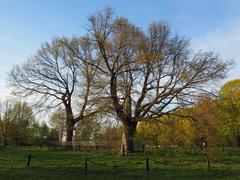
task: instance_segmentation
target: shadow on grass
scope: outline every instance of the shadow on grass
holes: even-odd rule
[[[210,173],[205,169],[201,168],[189,167],[169,167],[165,166],[161,168],[153,168],[148,172],[145,171],[145,169],[135,168],[115,168],[93,167],[89,167],[87,174],[84,173],[82,167],[41,167],[19,168],[0,170],[0,179],[11,179],[15,180],[24,179],[52,179],[50,180],[58,179],[69,179],[73,180],[78,179],[105,179],[103,180],[112,179],[116,180],[121,179],[127,180],[130,179],[166,179],[205,179],[240,179],[240,174],[239,170],[228,167],[224,169],[221,167],[217,168],[216,166]]]

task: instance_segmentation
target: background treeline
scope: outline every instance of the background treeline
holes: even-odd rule
[[[137,137],[139,141],[144,141],[154,143],[158,145],[169,146],[196,146],[201,148],[205,145],[206,146],[228,146],[239,147],[240,145],[240,80],[235,80],[227,82],[219,91],[219,96],[215,98],[207,97],[199,99],[198,103],[190,108],[185,109],[181,110],[181,114],[187,116],[163,117],[155,121],[147,122],[143,122],[138,126]]]
[[[189,147],[218,146],[218,147],[229,146],[240,147],[240,141],[240,80],[234,80],[226,83],[220,90],[217,97],[209,96],[200,98],[196,105],[189,108],[178,110],[177,116],[165,116],[155,119],[143,121],[137,126],[137,130],[134,142],[157,147],[162,146],[177,147]],[[1,107],[0,132],[1,146],[12,145],[17,146],[28,145],[43,146],[58,142],[62,143],[66,135],[65,116],[65,112],[63,108],[59,108],[51,114],[50,119],[47,123],[36,120],[32,109],[26,102],[5,101]],[[97,142],[101,142],[107,144],[119,144],[123,131],[122,126],[112,119],[101,119],[97,117],[91,117],[77,124],[75,131],[74,141]]]
[[[2,103],[1,106],[0,131],[0,147],[15,146],[15,147],[22,146],[41,146],[39,147],[47,146],[55,144],[61,144],[66,138],[65,111],[61,108],[59,108],[54,112],[52,114],[49,121],[47,122],[36,118],[31,107],[25,102],[21,102],[12,100],[9,100]],[[75,131],[74,141],[83,141],[87,142],[94,141],[100,141],[107,144],[111,144],[114,142],[119,141],[122,134],[122,128],[115,123],[109,120],[104,120],[104,122],[97,119],[90,119],[90,118],[85,121],[80,123],[76,126]]]

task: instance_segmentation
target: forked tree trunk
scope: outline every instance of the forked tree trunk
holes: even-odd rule
[[[125,147],[125,152],[128,153],[133,153],[134,151],[134,136],[136,131],[137,123],[138,122],[123,122],[124,130],[123,134],[124,133],[122,141],[122,147]]]

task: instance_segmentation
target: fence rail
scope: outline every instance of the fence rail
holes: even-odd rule
[[[194,156],[198,156],[202,159],[197,161],[191,160],[180,160],[177,162],[173,162],[174,158],[159,158],[146,156],[145,158],[141,157],[138,159],[128,158],[128,156],[109,159],[104,160],[102,156],[96,157],[87,157],[75,160],[71,162],[66,162],[63,158],[62,160],[56,159],[45,159],[38,156],[30,153],[26,158],[18,159],[9,159],[4,157],[0,157],[0,164],[3,165],[4,163],[9,167],[13,166],[17,163],[21,163],[23,167],[29,168],[33,166],[36,166],[36,162],[46,165],[52,166],[58,168],[56,167],[61,167],[74,166],[81,167],[84,173],[88,173],[91,168],[95,169],[96,168],[120,168],[137,167],[141,168],[146,171],[150,171],[154,167],[157,165],[166,166],[188,166],[195,165],[199,163],[206,164],[206,168],[210,173],[212,165],[216,164],[229,165],[239,163],[240,165],[240,162],[233,161],[229,159],[219,160],[212,157],[205,153],[192,155]]]

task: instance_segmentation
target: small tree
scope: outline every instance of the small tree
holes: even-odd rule
[[[54,130],[55,129],[57,131],[58,135],[58,140],[61,144],[62,143],[64,134],[65,134],[66,127],[65,126],[65,119],[66,115],[64,109],[63,110],[60,106],[51,116],[50,119],[50,123]]]
[[[101,129],[101,122],[97,119],[93,117],[89,118],[85,118],[84,121],[79,122],[76,126],[76,133],[77,139],[83,140],[86,141],[95,140],[99,137]]]
[[[27,144],[29,139],[30,129],[32,123],[34,122],[35,118],[33,114],[32,110],[25,102],[21,103],[22,102],[16,102],[12,100],[8,100],[2,104],[0,120],[0,135],[4,146],[6,146],[7,142],[12,142],[17,146],[20,144]]]
[[[5,147],[5,149],[10,138],[10,130],[13,128],[14,122],[17,116],[17,112],[11,113],[11,109],[13,108],[13,104],[8,100],[7,100],[1,105],[0,110],[0,129],[1,145]]]
[[[10,135],[12,140],[14,141],[15,145],[16,146],[20,145],[27,144],[29,143],[30,135],[31,134],[30,129],[32,124],[35,120],[35,118],[33,114],[32,108],[28,106],[29,105],[25,102],[21,103],[22,102],[16,102],[13,107],[10,111],[10,113],[15,114],[16,114],[16,118],[14,120],[13,126],[10,130]]]

